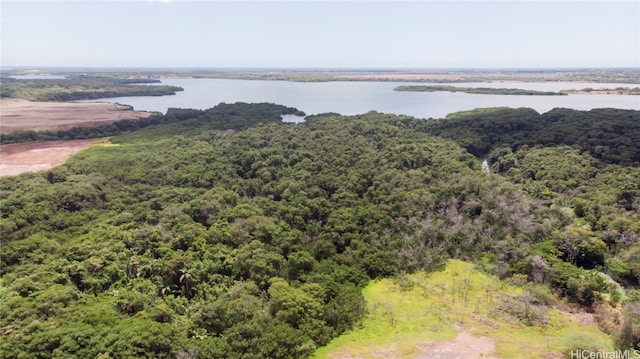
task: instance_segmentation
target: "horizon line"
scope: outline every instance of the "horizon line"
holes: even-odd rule
[[[444,71],[578,71],[601,70],[623,70],[640,71],[640,67],[628,66],[584,66],[568,67],[558,66],[538,67],[534,66],[510,67],[312,67],[298,67],[246,66],[242,67],[222,66],[217,67],[209,66],[110,66],[78,65],[43,65],[39,66],[27,65],[1,65],[0,71],[19,70],[105,70],[177,70],[204,71],[301,71],[331,71],[335,72],[348,71],[366,71],[379,72],[388,71],[392,72],[403,71],[435,71],[439,72]]]

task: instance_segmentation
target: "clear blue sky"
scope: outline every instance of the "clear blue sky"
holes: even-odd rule
[[[222,2],[218,1],[14,1],[0,0],[0,66],[189,67],[414,68],[631,67],[640,68],[640,1],[532,1],[413,1],[409,2],[357,1]]]

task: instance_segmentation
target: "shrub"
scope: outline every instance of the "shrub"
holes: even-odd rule
[[[595,334],[586,332],[576,332],[565,337],[563,341],[564,351],[567,358],[570,358],[572,353],[580,352],[584,351],[593,353],[600,352],[613,352],[613,346],[611,342],[603,340],[601,337]]]

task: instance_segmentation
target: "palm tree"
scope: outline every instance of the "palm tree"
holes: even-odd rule
[[[188,269],[184,269],[180,272],[183,272],[178,281],[184,285],[184,294],[189,300],[190,298],[190,284],[192,275],[191,275],[189,270]]]
[[[164,298],[167,293],[169,293],[171,289],[169,285],[162,287],[160,291],[161,297]]]

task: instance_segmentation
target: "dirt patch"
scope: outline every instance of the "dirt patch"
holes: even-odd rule
[[[127,119],[136,119],[150,117],[153,112],[135,111],[129,110],[129,106],[111,103],[84,103],[62,102],[34,102],[21,99],[5,99],[0,99],[0,133],[8,133],[19,130],[33,130],[37,131],[69,128],[75,126],[92,126]]]
[[[493,339],[483,336],[475,338],[467,332],[462,331],[454,339],[446,341],[428,342],[418,346],[417,348],[420,353],[413,359],[497,359],[494,353],[496,349]],[[384,347],[377,348],[376,350],[365,355],[350,354],[348,347],[328,355],[332,359],[357,359],[372,358],[399,359],[404,356],[400,355],[395,344],[396,343],[392,343]]]
[[[85,148],[104,139],[92,139],[90,140],[58,141],[46,142],[23,143],[0,146],[0,176],[12,176],[27,172],[32,172],[50,169],[65,162],[70,157]]]
[[[495,345],[492,339],[487,337],[472,337],[469,333],[462,331],[452,340],[428,343],[420,346],[421,352],[415,359],[473,359],[477,358],[494,359]]]
[[[338,351],[334,353],[330,354],[328,358],[333,359],[362,359],[366,358],[383,359],[402,359],[397,353],[397,349],[393,346],[391,347],[377,350],[373,353],[366,356],[354,355],[348,353],[348,348],[344,350]]]

